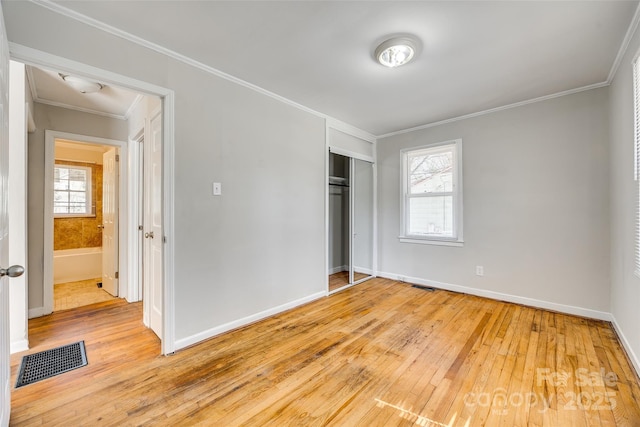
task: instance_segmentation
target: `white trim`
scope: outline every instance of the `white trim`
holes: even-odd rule
[[[105,23],[72,10],[50,0],[30,0],[34,3],[49,10],[118,37],[147,48],[204,71],[233,82],[278,100],[301,110],[331,121],[332,127],[339,129],[342,125],[357,130],[359,137],[371,141],[380,138],[384,138],[470,118],[559,97],[607,86],[612,82],[621,61],[640,20],[640,4],[631,21],[606,81],[564,91],[469,114],[380,135],[374,135],[333,118],[323,113],[314,110],[260,87],[223,72],[186,56]],[[353,130],[346,133],[354,134]]]
[[[92,109],[69,104],[62,102],[53,101],[39,98],[34,98],[34,102],[37,103],[48,105],[56,107],[63,108],[96,115],[107,117],[120,120],[126,120],[125,116],[120,115]]]
[[[175,351],[208,339],[232,330],[261,320],[269,317],[300,306],[327,296],[327,292],[322,291],[263,311],[257,313],[204,331],[191,336],[176,340],[175,345]]]
[[[130,117],[132,113],[139,103],[145,98],[142,94],[138,94],[130,106],[125,113],[123,117],[124,120],[129,120]]]
[[[614,79],[618,69],[631,41],[640,21],[640,3],[636,8],[636,9],[626,33],[611,68],[606,81],[609,85]]]
[[[9,47],[11,59],[19,61],[28,65],[32,65],[56,70],[96,80],[102,81],[106,84],[113,84],[130,90],[160,97],[164,97],[168,93],[173,91],[153,84],[89,65],[15,43],[9,41]]]
[[[331,268],[328,268],[328,273],[329,275],[334,274],[345,271],[348,271],[348,266],[344,265],[342,266],[335,267]]]
[[[339,126],[343,125],[351,129],[350,133],[357,129],[358,135],[366,135],[366,139],[370,140],[376,138],[372,134],[354,127],[331,117],[256,85],[231,75],[191,58],[172,50],[122,30],[105,23],[72,10],[49,0],[30,0],[34,3],[49,10],[118,37],[154,51],[201,70],[255,91],[301,110],[322,118],[331,120]]]
[[[173,238],[174,232],[174,213],[173,209],[175,180],[174,159],[168,155],[174,153],[175,139],[174,123],[175,117],[175,96],[172,90],[116,73],[64,58],[14,43],[9,43],[10,55],[12,59],[21,61],[26,64],[46,67],[120,86],[138,92],[160,97],[163,105],[163,137],[162,141],[164,154],[163,175],[163,196],[165,201],[163,215],[165,235],[168,237],[163,262],[165,270],[163,303],[165,312],[163,314],[164,324],[162,341],[162,354],[167,354],[173,352],[175,347],[175,309],[174,292],[175,284],[174,271],[175,255]],[[129,264],[134,266],[137,262],[136,254],[130,253]],[[136,229],[138,224],[136,219],[135,223]]]
[[[43,307],[37,307],[28,310],[28,319],[37,318],[37,317],[41,317],[47,314],[45,308]]]
[[[329,277],[330,273],[329,262],[329,251],[330,213],[329,211],[331,186],[328,185],[329,181],[329,173],[330,152],[328,130],[329,129],[325,120],[325,160],[325,188],[324,209],[325,231],[324,247],[325,271],[329,272],[326,278],[326,292],[329,293]]]
[[[24,339],[16,341],[10,343],[10,354],[12,354],[24,351],[29,350],[29,345],[28,340]]]
[[[32,110],[28,101],[26,104],[26,109],[28,124],[28,133],[31,133],[35,132],[36,128],[35,122]]]
[[[611,314],[611,322],[615,331],[618,336],[623,347],[626,352],[628,357],[632,363],[632,365],[635,369],[636,375],[640,376],[640,360],[633,350],[633,348],[630,344],[613,314]]]
[[[502,111],[552,99],[577,93],[590,90],[608,86],[609,82],[604,82],[593,84],[552,94],[493,108],[452,118],[425,124],[384,134],[376,136],[379,139],[399,135],[442,125],[467,119]]]
[[[376,140],[375,136],[363,130],[349,124],[330,117],[326,117],[326,127],[330,128],[365,141],[370,143],[375,144]]]
[[[163,176],[163,198],[164,206],[163,211],[164,249],[163,266],[164,270],[163,291],[163,322],[162,353],[167,355],[176,351],[175,334],[175,244],[174,234],[175,226],[174,212],[175,204],[175,121],[175,97],[173,91],[169,91],[162,99],[161,111],[163,112],[162,134]]]
[[[364,274],[368,274],[369,276],[373,276],[375,275],[375,271],[374,270],[370,268],[360,267],[354,265],[354,272],[356,272]]]
[[[425,239],[413,237],[399,236],[398,238],[401,243],[421,244],[428,245],[448,246],[457,247],[464,247],[464,240],[438,240],[434,238],[429,239]]]
[[[464,220],[463,195],[464,191],[463,182],[463,155],[462,138],[452,140],[442,141],[414,147],[410,147],[400,150],[400,162],[401,166],[400,189],[400,212],[402,213],[400,224],[400,242],[407,243],[414,243],[455,246],[463,246],[464,240],[463,228]],[[455,173],[453,176],[453,188],[451,192],[453,199],[453,237],[448,237],[433,235],[417,235],[407,234],[407,227],[409,219],[409,200],[412,196],[408,187],[409,176],[408,163],[408,158],[409,154],[419,151],[431,151],[438,148],[453,146],[453,164]],[[413,195],[413,197],[419,197],[419,195]],[[432,196],[437,194],[431,193]]]
[[[608,312],[599,311],[586,308],[562,304],[541,300],[498,292],[475,288],[440,282],[421,278],[411,277],[389,272],[378,272],[378,277],[386,278],[403,282],[446,290],[478,296],[500,301],[510,302],[532,307],[595,319],[608,321],[612,321],[612,314]]]
[[[369,156],[344,149],[336,147],[329,146],[329,152],[332,153],[364,161],[371,163],[374,163],[374,157]],[[326,183],[328,183],[328,174]]]
[[[35,85],[35,79],[33,75],[32,67],[25,67],[26,71],[27,82],[28,84],[31,95],[33,102],[36,102],[36,99],[38,99],[37,93]]]

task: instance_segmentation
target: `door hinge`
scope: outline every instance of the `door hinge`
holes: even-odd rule
[[[119,162],[120,158],[119,154],[116,154],[115,159],[116,162]]]
[[[119,279],[119,273],[117,270],[115,273],[115,279]]]
[[[138,228],[139,231],[142,231],[143,229],[143,225],[139,225]]]
[[[166,236],[163,236],[163,243],[166,243],[167,241],[167,240]]]

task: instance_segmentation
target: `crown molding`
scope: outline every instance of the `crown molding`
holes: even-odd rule
[[[623,58],[627,51],[632,38],[635,33],[640,22],[640,3],[639,3],[633,16],[624,38],[619,49],[616,57],[613,63],[606,81],[609,85],[613,81]]]
[[[115,36],[131,42],[206,72],[262,94],[288,105],[326,120],[330,120],[336,122],[341,122],[332,117],[303,105],[256,85],[236,77],[172,50],[127,32],[95,19],[79,13],[50,0],[28,0],[33,3],[54,12],[90,26]],[[359,134],[366,134],[370,138],[375,139],[375,136],[365,131],[349,125],[351,128],[358,129]]]
[[[59,14],[93,27],[97,29],[162,54],[216,76],[250,89],[333,123],[344,123],[341,121],[258,86],[233,76],[196,60],[100,21],[82,14],[49,0],[28,0],[33,3]],[[606,80],[602,82],[502,106],[456,117],[379,135],[375,135],[345,123],[347,127],[352,128],[358,135],[367,136],[363,139],[374,140],[406,133],[493,113],[555,98],[607,86],[611,83],[629,46],[631,40],[640,22],[640,5],[639,3],[628,28]]]
[[[96,115],[102,116],[110,118],[122,120],[126,120],[125,116],[87,108],[85,108],[60,102],[54,101],[39,98],[34,100],[34,102],[55,107],[63,108],[80,112]]]
[[[535,98],[506,105],[464,115],[425,124],[384,134],[376,136],[378,139],[385,138],[441,125],[485,115],[544,101],[569,95],[608,86],[608,81],[585,86]]]
[[[134,110],[138,105],[145,97],[141,94],[138,94],[134,100],[125,113],[123,119],[128,120],[131,116],[131,115]]]

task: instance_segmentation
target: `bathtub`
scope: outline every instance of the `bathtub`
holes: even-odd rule
[[[54,284],[93,279],[102,277],[102,247],[95,247],[93,248],[86,248],[59,250],[53,252],[53,266]]]

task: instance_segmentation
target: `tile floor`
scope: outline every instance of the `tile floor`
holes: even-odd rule
[[[97,278],[88,280],[58,284],[54,285],[54,311],[64,310],[115,299],[115,298],[101,288],[98,288],[97,283],[101,281],[101,278]]]

